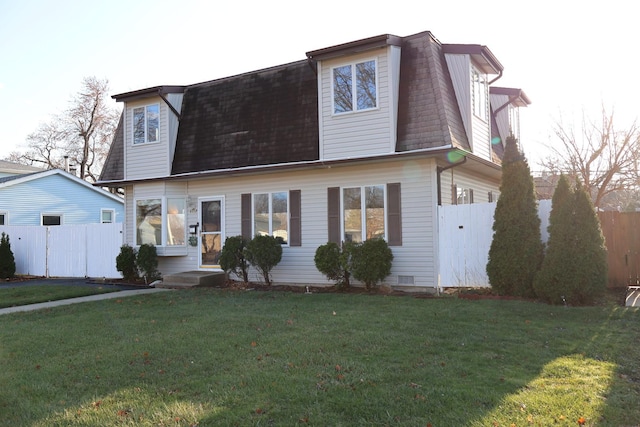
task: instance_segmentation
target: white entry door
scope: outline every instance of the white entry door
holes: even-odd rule
[[[201,198],[199,201],[199,216],[201,225],[199,230],[200,262],[200,267],[204,269],[211,268],[219,268],[219,262],[220,254],[224,240],[224,201],[223,197],[214,197],[210,198]]]

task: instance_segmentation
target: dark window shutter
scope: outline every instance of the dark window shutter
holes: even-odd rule
[[[340,213],[340,187],[330,187],[327,192],[328,222],[328,241],[340,244],[342,240],[341,238]]]
[[[248,240],[252,239],[252,214],[251,216],[252,204],[251,199],[252,195],[250,193],[246,194],[241,194],[241,231],[242,237]]]
[[[289,239],[289,246],[301,246],[301,190],[291,190],[289,193],[290,222]]]
[[[494,192],[490,191],[488,193],[488,202],[493,202],[493,193]]]
[[[457,193],[458,193],[456,184],[453,184],[452,187],[452,199],[451,204],[456,205],[458,204],[458,197]]]
[[[468,192],[469,190],[469,203],[472,204],[474,203],[474,193],[473,189],[469,189]]]
[[[388,227],[387,234],[388,242],[389,246],[402,246],[402,226],[401,203],[401,183],[389,183],[387,186],[387,223]]]

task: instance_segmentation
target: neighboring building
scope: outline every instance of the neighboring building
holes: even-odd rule
[[[45,170],[44,169],[12,162],[0,160],[0,178],[17,175],[36,172]]]
[[[498,199],[503,141],[492,140],[492,135],[504,133],[491,127],[492,122],[514,126],[499,115],[529,103],[523,93],[517,98],[489,95],[489,86],[503,74],[503,67],[486,46],[441,44],[429,31],[406,37],[384,35],[308,52],[305,60],[190,86],[158,86],[113,96],[124,105],[123,115],[98,185],[125,188],[125,242],[135,246],[145,243],[155,243],[160,258],[159,269],[165,276],[191,270],[219,270],[218,257],[226,236],[268,234],[284,238],[282,262],[272,271],[276,283],[305,284],[328,283],[313,265],[316,248],[328,241],[357,241],[377,237],[385,238],[394,253],[392,273],[385,282],[396,287],[430,289],[439,285],[438,204],[489,202]]]
[[[123,222],[124,216],[124,204],[123,199],[59,169],[53,169],[27,173],[24,169],[21,174],[7,174],[0,178],[0,225],[57,225]],[[0,165],[0,173],[12,168],[6,166],[7,161]],[[20,169],[14,166],[13,170]]]

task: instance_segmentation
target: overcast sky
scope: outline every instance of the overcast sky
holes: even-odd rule
[[[538,158],[549,141],[553,122],[561,117],[579,120],[583,110],[597,118],[602,105],[614,109],[619,128],[628,127],[640,112],[636,102],[640,97],[638,44],[640,37],[638,12],[640,7],[630,0],[591,1],[543,0],[526,2],[497,0],[489,2],[469,1],[387,1],[327,0],[314,2],[265,0],[208,1],[64,0],[0,0],[0,158],[24,147],[26,136],[51,117],[67,108],[69,100],[79,90],[83,77],[108,78],[112,95],[158,85],[187,85],[304,59],[305,52],[382,34],[405,36],[428,30],[443,43],[485,44],[504,66],[504,75],[495,85],[523,89],[533,103],[522,112],[522,144],[532,169],[536,171]]]

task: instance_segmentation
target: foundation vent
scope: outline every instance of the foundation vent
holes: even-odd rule
[[[399,275],[398,278],[398,285],[414,285],[414,276],[403,275]]]

